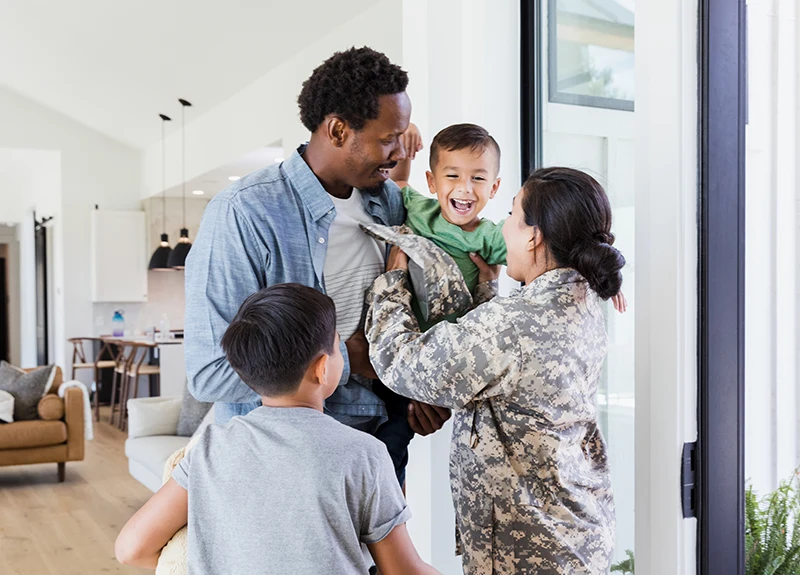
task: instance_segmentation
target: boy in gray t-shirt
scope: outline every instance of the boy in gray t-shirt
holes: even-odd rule
[[[221,340],[230,364],[244,382],[261,395],[263,406],[243,417],[235,417],[225,426],[209,426],[200,440],[175,469],[170,480],[126,523],[116,542],[116,556],[122,563],[155,568],[162,548],[188,521],[189,574],[367,574],[371,564],[361,549],[366,545],[382,575],[437,574],[419,558],[404,525],[410,516],[384,443],[367,434],[352,429],[323,414],[323,402],[336,388],[343,369],[332,299],[300,284],[282,284],[263,289],[246,300]]]

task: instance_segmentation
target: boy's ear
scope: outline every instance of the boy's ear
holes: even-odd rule
[[[501,178],[497,177],[492,187],[490,194],[490,199],[494,198],[499,188],[501,182]]]
[[[315,382],[319,384],[325,384],[327,380],[327,375],[329,355],[323,354],[313,361],[310,367]]]
[[[426,178],[430,193],[434,194],[435,195],[437,193],[436,188],[435,179],[431,171],[429,170],[427,171],[426,172]]]

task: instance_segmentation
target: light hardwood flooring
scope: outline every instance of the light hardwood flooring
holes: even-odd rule
[[[57,467],[56,463],[24,466],[0,467],[0,574],[7,575],[130,573],[145,573],[145,571],[120,565],[115,560],[113,547],[117,534],[127,520],[150,496],[151,492],[128,474],[124,445],[126,434],[107,424],[108,414],[107,410],[101,413],[101,423],[94,423],[94,440],[86,442],[85,461],[66,463],[66,481],[57,483]]]

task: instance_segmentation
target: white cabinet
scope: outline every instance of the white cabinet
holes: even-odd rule
[[[95,210],[91,212],[92,226],[91,256],[92,260],[92,298],[94,302],[147,302],[147,270],[148,266],[146,233],[145,212],[139,211],[105,211]]]

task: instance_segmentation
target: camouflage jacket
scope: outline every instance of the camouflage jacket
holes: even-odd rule
[[[604,317],[597,296],[574,269],[556,269],[541,276],[512,296],[483,303],[454,324],[444,321],[422,335],[411,311],[405,271],[393,271],[378,277],[371,291],[366,334],[370,344],[372,363],[384,383],[402,396],[455,409],[450,468],[457,527],[465,574],[605,574],[609,569],[615,538],[614,508],[605,443],[597,425],[595,398],[607,346]],[[486,284],[480,285],[475,301],[486,299]]]

